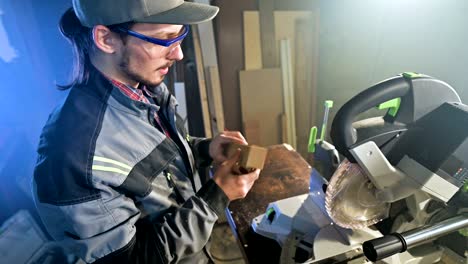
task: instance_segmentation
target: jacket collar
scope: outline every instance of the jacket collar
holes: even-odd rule
[[[161,106],[165,106],[175,110],[175,108],[178,104],[174,96],[172,96],[164,83],[162,83],[155,87],[149,87],[150,95],[157,105],[153,104],[149,105],[144,103],[133,100],[127,96],[112,84],[112,82],[93,66],[91,65],[90,75],[88,80],[82,88],[93,94],[102,100],[106,100],[109,105],[123,110],[129,111],[137,115],[146,114],[146,110],[151,107],[158,111]],[[114,100],[108,100],[108,93]],[[125,109],[121,109],[124,105]]]

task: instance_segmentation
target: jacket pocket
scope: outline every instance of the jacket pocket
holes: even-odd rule
[[[119,187],[118,189],[127,195],[143,197],[147,196],[153,190],[153,181],[167,169],[177,156],[177,150],[172,149],[166,138],[165,140],[158,145],[152,152],[134,166],[123,183]]]

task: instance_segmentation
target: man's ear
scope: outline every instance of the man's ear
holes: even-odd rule
[[[102,51],[109,54],[115,53],[120,47],[122,45],[122,41],[121,40],[116,33],[112,32],[109,28],[103,25],[96,25],[95,27],[94,25],[92,32],[93,40],[97,48]]]

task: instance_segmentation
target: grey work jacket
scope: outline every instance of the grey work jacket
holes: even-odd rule
[[[86,85],[73,87],[67,97],[50,115],[41,135],[32,186],[38,211],[50,235],[88,263],[129,249],[134,254],[148,254],[136,252],[145,246],[147,252],[156,248],[155,257],[139,257],[139,259],[151,259],[156,263],[204,263],[208,261],[206,246],[215,222],[228,204],[228,198],[212,179],[202,185],[196,166],[210,159],[207,153],[209,141],[197,138],[190,138],[178,127],[175,113],[176,101],[163,84],[152,89],[155,94],[154,101],[158,104],[148,104],[131,100],[94,68]],[[172,133],[170,139],[155,127],[154,112],[158,110]],[[146,225],[138,225],[142,218],[146,221]],[[138,241],[143,235],[147,237]]]

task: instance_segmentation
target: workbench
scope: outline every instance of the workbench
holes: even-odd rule
[[[286,198],[299,195],[304,194],[309,192],[309,182],[311,171],[311,166],[302,158],[300,154],[287,144],[269,146],[264,168],[260,174],[259,178],[255,183],[247,196],[243,199],[231,202],[227,214],[227,218],[239,245],[245,261],[249,264],[264,263],[278,263],[280,258],[281,249],[277,242],[254,233],[251,227],[250,228],[252,219],[264,213],[269,203]]]

